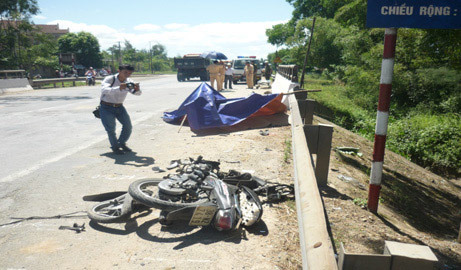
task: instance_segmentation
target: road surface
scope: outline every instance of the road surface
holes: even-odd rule
[[[276,248],[280,245],[279,225],[274,209],[265,207],[263,219],[257,226],[246,231],[218,232],[209,227],[195,228],[180,223],[164,229],[158,222],[158,210],[138,216],[128,223],[101,225],[89,221],[85,212],[94,202],[84,202],[81,196],[112,191],[126,191],[130,183],[137,179],[149,177],[162,177],[152,170],[153,166],[167,167],[170,160],[204,155],[208,159],[221,160],[223,169],[249,170],[269,180],[279,179],[283,155],[283,141],[291,135],[288,127],[271,129],[271,136],[261,137],[258,130],[249,130],[226,135],[196,136],[186,126],[178,133],[179,126],[164,123],[161,118],[163,112],[176,109],[187,96],[199,85],[199,81],[178,83],[174,75],[134,79],[140,81],[143,92],[141,96],[128,96],[125,103],[133,123],[133,133],[128,144],[136,153],[119,156],[111,154],[107,137],[99,119],[95,119],[91,112],[98,105],[100,86],[39,90],[0,96],[0,137],[1,141],[0,200],[0,269],[277,269],[274,263],[281,256]],[[78,233],[68,230],[59,230],[59,226],[71,226],[75,223],[86,225],[86,231]],[[248,93],[241,84],[240,89],[225,94],[241,96]],[[40,217],[15,223],[17,218]]]

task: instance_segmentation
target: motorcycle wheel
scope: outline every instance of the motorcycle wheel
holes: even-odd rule
[[[133,198],[127,193],[113,199],[101,202],[93,206],[89,209],[88,214],[89,218],[94,221],[100,223],[114,223],[123,222],[129,219],[130,215],[131,217]]]
[[[186,202],[188,203],[180,202],[174,202],[161,199],[158,194],[158,183],[165,179],[142,179],[132,183],[129,187],[128,191],[131,196],[137,201],[148,206],[167,211],[172,211],[184,208],[185,207],[196,207],[208,201],[208,199],[201,199],[194,202]]]

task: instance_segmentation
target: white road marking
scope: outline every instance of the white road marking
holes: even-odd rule
[[[5,177],[0,179],[0,183],[10,182],[14,180],[25,176],[33,172],[38,170],[47,165],[58,161],[74,154],[106,139],[107,139],[107,135],[102,135],[92,140],[87,141],[81,145],[70,149],[58,155],[48,159],[41,161],[34,165],[21,171],[11,174]],[[148,119],[153,116],[156,112],[151,112],[133,121],[133,126]]]

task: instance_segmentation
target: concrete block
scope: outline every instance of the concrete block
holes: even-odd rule
[[[14,79],[0,79],[0,94],[6,93],[9,92],[13,92],[24,91],[33,90],[27,78],[16,78]]]
[[[373,254],[357,254],[347,253],[344,247],[342,242],[340,248],[338,259],[338,270],[368,270],[372,269],[375,270],[390,270],[391,264],[391,255]]]
[[[385,241],[384,254],[392,256],[391,270],[433,270],[436,262],[438,262],[437,258],[430,248],[427,246],[411,244],[395,242],[393,241]]]

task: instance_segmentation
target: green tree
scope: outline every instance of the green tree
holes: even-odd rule
[[[346,26],[353,25],[365,30],[366,22],[367,4],[367,0],[353,0],[343,6],[339,7],[335,12],[334,19],[338,22]]]
[[[125,63],[129,63],[133,64],[138,61],[137,56],[137,52],[136,50],[131,43],[127,40],[125,40],[124,45],[124,47],[122,51],[123,58],[123,62]]]
[[[285,23],[287,24],[280,24],[274,25],[271,29],[267,29],[266,31],[266,35],[268,38],[268,42],[273,45],[280,46],[286,43],[289,37],[290,37],[294,34],[293,25],[289,23]]]
[[[167,54],[166,47],[164,45],[160,44],[155,44],[157,45],[152,46],[152,55],[154,58],[161,59],[167,59]]]
[[[326,18],[334,18],[335,14],[338,9],[355,0],[285,0],[289,3],[294,6],[292,21],[296,21],[302,19],[314,16],[318,16]],[[359,0],[364,1],[366,0]]]
[[[20,19],[24,20],[29,19],[31,15],[38,14],[39,10],[36,0],[2,0],[0,3],[0,15],[3,21],[4,18],[9,19]]]
[[[399,137],[408,138],[403,144],[396,140],[389,140],[389,147],[398,147],[397,151],[423,166],[429,166],[437,171],[454,170],[459,172],[459,164],[453,161],[458,157],[452,153],[459,152],[451,139],[459,128],[459,115],[461,108],[461,29],[411,29],[399,28],[397,38],[392,89],[391,115],[396,123],[403,121],[402,128],[419,119],[423,124],[431,120],[431,124],[419,127],[417,131],[408,132],[404,127]],[[378,100],[384,36],[384,29],[369,29],[365,28],[367,0],[286,0],[294,7],[293,16],[289,23],[275,27],[266,31],[269,43],[288,47],[284,51],[284,60],[288,60],[287,64],[301,64],[301,56],[305,51],[304,41],[307,35],[302,33],[310,24],[310,18],[316,15],[317,21],[308,66],[324,68],[324,75],[338,79],[346,85],[343,98],[371,114],[375,113]],[[373,129],[361,129],[360,119],[351,124],[365,134],[373,136]],[[444,119],[458,119],[455,123],[458,127],[454,132]],[[450,160],[439,158],[452,155]],[[291,26],[291,31],[283,28]],[[453,141],[458,142],[459,137]]]
[[[28,48],[33,44],[30,36],[33,28],[29,20],[31,16],[37,14],[39,10],[35,0],[4,0],[0,2],[0,69],[24,68],[24,60],[28,59],[23,53],[24,48]]]
[[[58,40],[59,48],[59,53],[76,53],[76,62],[87,67],[91,66],[97,68],[102,67],[102,56],[100,52],[100,47],[98,39],[90,33],[86,32],[80,32],[76,34],[74,33],[69,33],[60,37]]]
[[[35,70],[39,70],[45,68],[49,70],[53,70],[57,69],[59,65],[58,53],[58,48],[57,41],[54,36],[47,34],[42,33],[38,31],[33,32],[33,45],[24,49],[22,54],[24,58],[23,63],[23,68],[26,70],[31,72]]]

